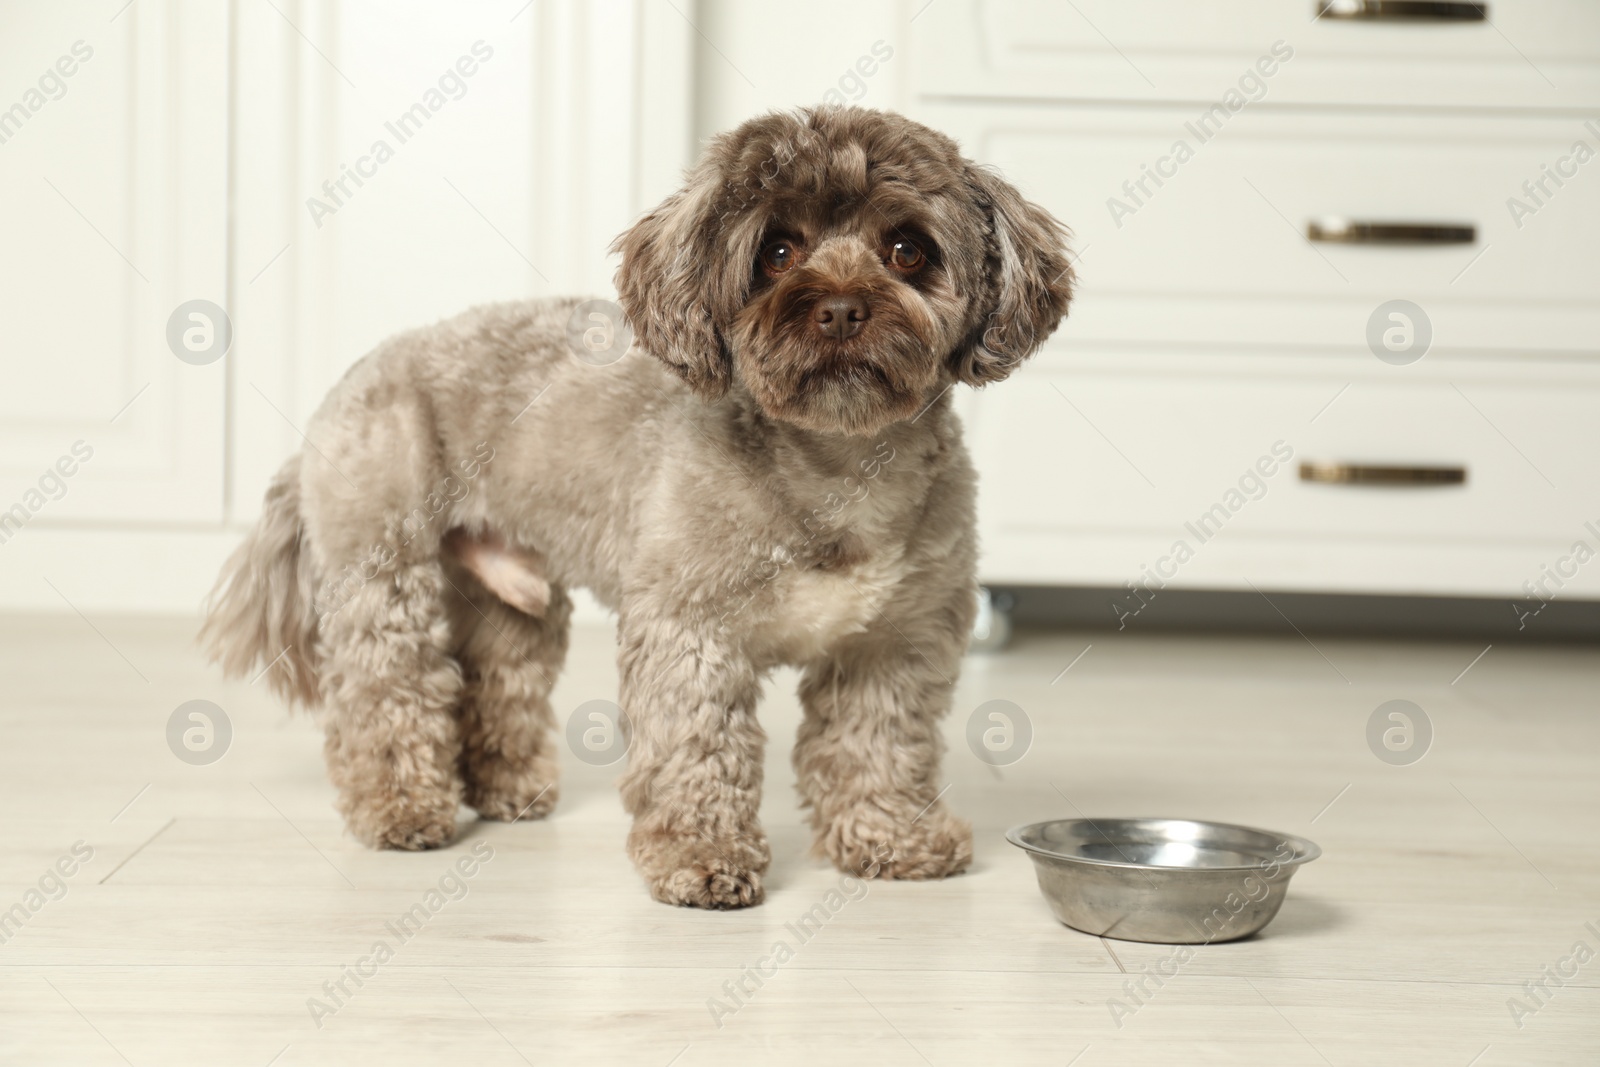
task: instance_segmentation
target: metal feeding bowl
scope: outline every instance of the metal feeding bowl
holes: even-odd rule
[[[1030,853],[1043,894],[1060,922],[1086,933],[1123,940],[1178,944],[1221,942],[1247,937],[1265,927],[1279,911],[1296,868],[1319,857],[1321,849],[1310,840],[1235,825],[1175,819],[1054,820],[1017,827],[1007,832],[1007,840]]]

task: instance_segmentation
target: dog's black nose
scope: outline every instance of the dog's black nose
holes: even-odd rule
[[[813,315],[814,321],[823,333],[837,340],[842,340],[853,336],[859,332],[871,314],[863,297],[855,294],[835,294],[817,301]]]

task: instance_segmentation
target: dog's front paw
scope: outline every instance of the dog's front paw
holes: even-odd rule
[[[818,841],[818,846],[840,870],[869,878],[918,880],[942,878],[965,871],[972,861],[972,833],[970,823],[950,814],[938,805],[918,815],[914,812],[902,823],[887,815],[883,807],[865,805],[839,816],[826,826]]]
[[[673,905],[720,910],[748,907],[762,903],[764,896],[762,877],[771,857],[764,837],[726,842],[673,833],[636,831],[629,837],[629,853],[649,884],[651,894],[656,900]]]
[[[455,838],[457,804],[453,795],[424,800],[404,797],[359,800],[347,806],[344,813],[348,827],[358,839],[372,848],[416,851],[442,847]]]
[[[741,908],[760,904],[764,899],[764,890],[760,873],[717,859],[704,863],[698,862],[651,879],[650,886],[652,896],[659,901],[673,905],[718,910]]]

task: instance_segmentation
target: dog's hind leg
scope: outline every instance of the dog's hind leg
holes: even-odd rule
[[[460,569],[448,571],[456,589],[448,593],[457,652],[466,680],[460,706],[462,748],[460,760],[466,803],[486,819],[506,821],[540,818],[550,811],[557,801],[559,767],[555,720],[548,698],[566,654],[571,603],[562,586],[549,585],[539,618],[508,606]]]
[[[438,559],[401,564],[359,587],[337,611],[324,616],[318,645],[325,665],[324,696],[327,706],[325,752],[330,776],[338,790],[338,806],[353,834],[373,847],[421,849],[445,845],[454,835],[461,788],[457,771],[461,742],[456,714],[463,688],[460,668],[450,652],[445,596],[454,596]]]

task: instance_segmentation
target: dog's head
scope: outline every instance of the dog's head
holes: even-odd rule
[[[859,108],[823,108],[759,117],[716,139],[681,190],[619,237],[618,294],[641,346],[673,368],[701,395],[715,399],[739,382],[769,416],[815,430],[864,435],[916,414],[954,380],[979,385],[1002,379],[1043,342],[1066,313],[1073,282],[1062,225],[999,177],[963,158],[950,138],[898,115]]]

